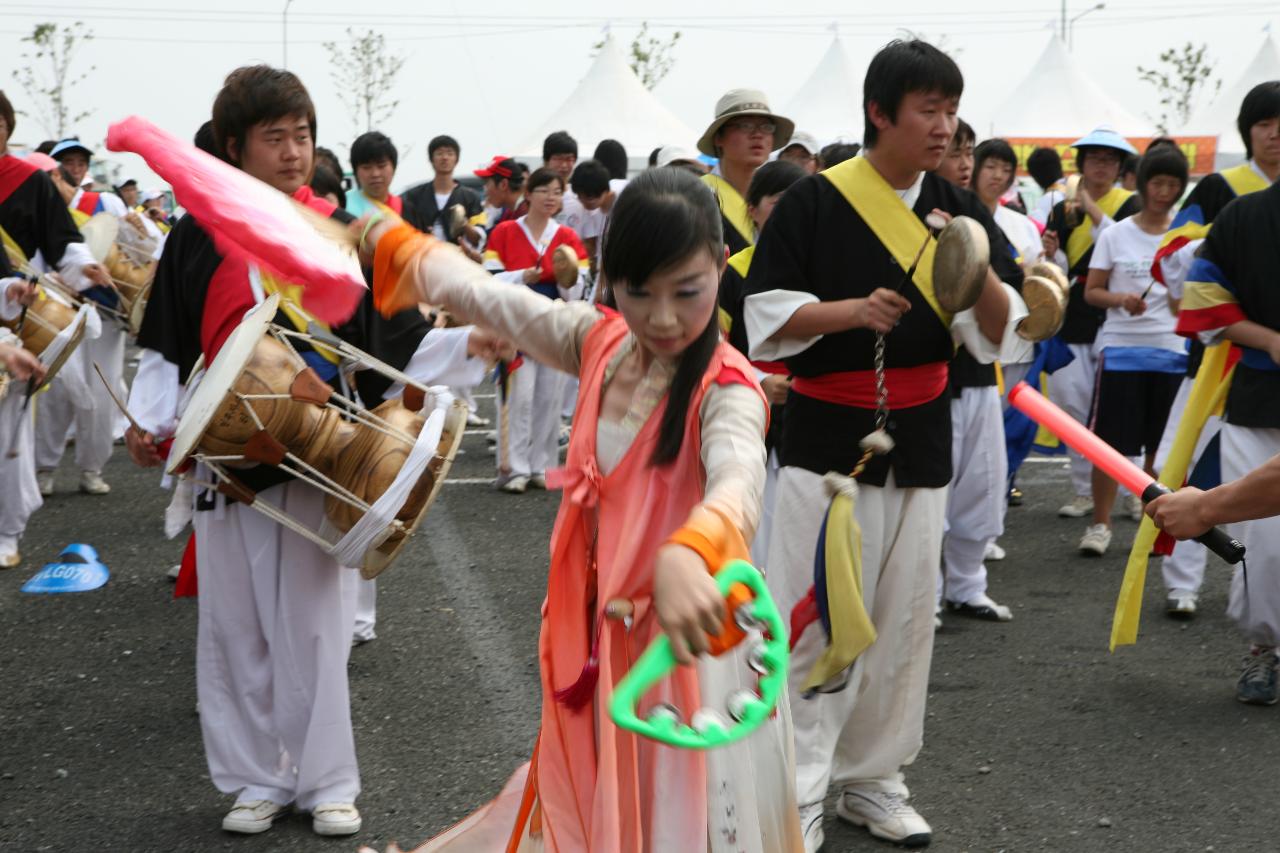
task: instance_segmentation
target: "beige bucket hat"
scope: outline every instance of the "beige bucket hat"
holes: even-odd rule
[[[709,156],[717,156],[714,144],[714,137],[724,124],[740,116],[763,116],[772,119],[776,125],[776,129],[771,150],[776,150],[786,145],[794,131],[794,122],[784,117],[776,115],[770,108],[765,94],[760,89],[732,89],[718,99],[715,110],[715,117],[698,142],[697,147],[700,152]]]

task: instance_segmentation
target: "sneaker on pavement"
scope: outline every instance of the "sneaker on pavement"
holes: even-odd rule
[[[1274,705],[1277,701],[1277,655],[1274,647],[1256,646],[1243,658],[1243,670],[1237,685],[1237,699],[1242,703],[1261,705]]]
[[[1013,615],[1009,607],[997,603],[984,593],[965,602],[946,601],[948,610],[974,618],[989,621],[1007,622],[1013,620]]]
[[[538,473],[530,476],[528,482],[528,488],[542,490],[547,490],[547,484],[545,474]]]
[[[1020,489],[1015,486],[1010,488],[1007,501],[1009,506],[1017,507],[1023,505],[1024,501],[1024,494]]]
[[[15,568],[21,564],[22,558],[20,553],[15,546],[11,549],[0,550],[0,569]]]
[[[1126,496],[1124,506],[1129,519],[1135,522],[1141,522],[1144,514],[1142,499],[1136,495],[1130,494]]]
[[[484,427],[490,425],[490,420],[473,411],[469,411],[467,418],[467,426],[472,427]]]
[[[1096,556],[1103,556],[1109,547],[1112,537],[1112,532],[1105,524],[1099,523],[1088,527],[1078,546],[1081,553]]]
[[[37,470],[36,477],[38,486],[41,496],[46,497],[51,496],[54,492],[55,470]]]
[[[1079,518],[1087,516],[1093,512],[1094,502],[1090,496],[1077,495],[1071,502],[1060,507],[1057,514],[1061,517]]]
[[[522,475],[518,475],[510,478],[499,486],[500,491],[510,494],[522,494],[528,489],[530,478]]]
[[[181,573],[181,565],[179,564],[173,566],[167,570],[166,575],[169,580],[176,582]]]
[[[993,540],[987,543],[984,553],[984,561],[1000,561],[1005,559],[1007,555],[1005,550]]]
[[[93,471],[82,471],[80,482],[80,490],[85,493],[91,495],[107,495],[111,490],[110,486],[104,481],[99,472]]]
[[[1170,590],[1167,598],[1166,613],[1171,618],[1185,620],[1193,618],[1196,612],[1198,599],[1197,593],[1185,590]]]
[[[800,807],[800,822],[804,841],[805,853],[818,853],[823,847],[825,841],[824,822],[824,810],[822,802]]]
[[[355,834],[361,829],[362,819],[356,807],[350,803],[323,803],[316,806],[312,811],[313,819],[313,830],[317,835],[326,836],[343,836]]]
[[[222,821],[223,831],[245,834],[255,834],[264,832],[271,828],[274,818],[284,811],[285,806],[266,800],[255,800],[235,804]]]
[[[837,801],[836,811],[840,818],[855,825],[864,827],[875,837],[894,842],[905,847],[923,847],[931,843],[931,827],[908,803],[905,795],[871,788],[851,787],[845,789]]]

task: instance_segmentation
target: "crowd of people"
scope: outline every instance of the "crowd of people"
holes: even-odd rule
[[[338,336],[441,396],[468,402],[472,427],[492,427],[498,491],[563,488],[540,631],[541,730],[530,759],[492,802],[421,850],[820,850],[829,792],[838,817],[899,845],[927,846],[933,830],[911,804],[903,771],[921,751],[934,634],[947,618],[1008,622],[1014,612],[991,596],[985,563],[1002,559],[1005,513],[1023,500],[1016,476],[1037,434],[1008,403],[1008,390],[1024,379],[1154,476],[1195,419],[1193,485],[1146,506],[1073,450],[1066,517],[1088,519],[1078,551],[1100,557],[1112,546],[1114,508],[1188,538],[1227,521],[1248,549],[1251,573],[1233,578],[1229,610],[1250,643],[1235,693],[1242,702],[1275,704],[1280,633],[1280,522],[1270,517],[1280,432],[1280,315],[1270,294],[1280,259],[1280,80],[1258,84],[1239,106],[1247,162],[1196,181],[1176,140],[1158,137],[1138,147],[1109,127],[1081,128],[1066,176],[1061,152],[1041,147],[1022,162],[1006,139],[980,139],[959,116],[965,79],[950,56],[917,39],[884,46],[866,70],[863,142],[821,145],[750,88],[724,93],[694,151],[673,139],[634,174],[622,142],[604,139],[585,160],[569,130],[548,135],[537,167],[500,153],[459,182],[460,141],[440,134],[426,146],[433,179],[395,194],[398,146],[377,130],[351,142],[348,167],[318,143],[316,110],[300,78],[261,64],[230,72],[193,144],[345,228],[358,245],[369,288],[349,319],[326,326],[251,258],[225,252],[197,213],[167,212],[165,192],[93,185],[92,151],[76,137],[49,142],[27,157],[8,151],[16,110],[0,92],[0,360],[11,384],[0,406],[0,567],[21,566],[20,538],[53,485],[70,436],[83,493],[109,494],[102,472],[120,436],[138,466],[161,466],[193,385],[250,309],[279,293],[279,326]],[[353,835],[363,826],[346,669],[351,645],[375,638],[376,587],[322,546],[258,511],[264,502],[317,529],[324,523],[324,493],[271,463],[238,470],[239,490],[176,487],[166,526],[193,529],[178,585],[198,594],[197,692],[211,782],[235,801],[221,823],[228,833],[263,833],[287,807],[310,812],[318,835]],[[707,693],[748,685],[746,648],[723,649],[733,622],[711,574],[730,557],[750,554],[792,631],[786,695],[777,714],[745,741],[706,754],[663,746],[615,727],[604,708],[638,650],[665,633],[681,666],[650,697],[689,710]],[[973,307],[951,312],[937,293],[945,272],[917,263],[938,224],[969,218],[990,244]],[[116,240],[151,277],[145,314],[131,327],[118,274],[79,229],[106,214]],[[33,406],[57,346],[28,334],[32,305],[55,296],[68,302],[84,337]],[[405,392],[405,383],[345,371],[325,350],[298,343],[309,372],[370,409]],[[1203,546],[1180,540],[1162,563],[1170,617],[1193,618],[1207,561]],[[1028,277],[1057,276],[1069,285],[1053,337],[1019,334],[1037,309],[1021,296]],[[1186,410],[1197,383],[1220,389],[1221,411],[1193,418]],[[474,388],[495,385],[494,423],[477,407]],[[141,354],[127,391],[123,361],[130,332]],[[1023,166],[1040,189],[1030,198],[1016,180]]]

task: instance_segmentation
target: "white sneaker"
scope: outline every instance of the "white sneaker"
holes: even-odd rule
[[[469,411],[467,418],[467,426],[472,427],[487,427],[490,423],[489,419],[485,418],[474,411]]]
[[[1089,526],[1079,543],[1079,549],[1082,553],[1097,556],[1104,556],[1111,542],[1112,532],[1103,522]]]
[[[1141,522],[1144,514],[1142,501],[1140,497],[1136,495],[1130,494],[1125,497],[1125,509],[1129,519],[1135,522]]]
[[[313,830],[317,835],[326,836],[343,836],[355,834],[361,829],[362,819],[356,807],[350,803],[323,803],[316,806],[312,811],[313,819]]]
[[[1094,502],[1090,496],[1076,495],[1071,502],[1060,507],[1057,514],[1061,517],[1079,518],[1087,516],[1093,512]]]
[[[181,572],[181,564],[175,565],[168,569],[166,573],[167,578],[172,581],[176,581],[179,577]]]
[[[17,539],[10,537],[0,537],[0,569],[14,568],[20,565],[22,560],[18,547]]]
[[[533,474],[529,479],[528,488],[547,491],[547,484],[545,474],[538,473],[540,474]]]
[[[518,475],[512,477],[498,487],[500,491],[511,494],[522,494],[528,489],[530,477]]]
[[[99,472],[93,471],[82,471],[80,482],[80,491],[90,495],[107,495],[111,490],[110,486],[103,480]]]
[[[978,619],[989,621],[1007,622],[1014,619],[1010,607],[999,604],[984,593],[964,602],[947,601],[947,606],[949,610]]]
[[[991,541],[987,543],[984,553],[984,561],[1001,561],[1005,559],[1007,555],[1005,550],[994,541]]]
[[[1188,620],[1194,617],[1197,609],[1198,597],[1197,593],[1185,590],[1170,590],[1167,598],[1166,613],[1170,618]]]
[[[804,841],[805,853],[818,853],[822,848],[825,842],[824,821],[824,810],[822,802],[800,807],[800,823]]]
[[[285,806],[266,800],[256,800],[235,804],[222,821],[223,831],[245,834],[255,834],[264,832],[271,828],[274,818],[284,811]]]
[[[887,792],[872,788],[851,787],[845,789],[837,801],[836,811],[840,818],[855,825],[865,827],[873,836],[894,842],[906,847],[925,847],[931,842],[931,827],[908,803],[905,795],[895,792]]]
[[[41,470],[36,471],[36,477],[39,491],[42,497],[50,497],[54,492],[55,470]]]

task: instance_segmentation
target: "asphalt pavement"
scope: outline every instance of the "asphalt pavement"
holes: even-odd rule
[[[486,802],[530,752],[538,718],[536,635],[558,493],[504,495],[486,485],[493,466],[481,431],[468,434],[448,485],[410,546],[379,582],[378,639],[351,652],[351,697],[364,790],[359,800],[365,828],[355,839],[319,839],[305,816],[289,816],[261,837],[232,837],[219,829],[230,802],[209,783],[194,701],[195,600],[174,600],[165,572],[178,561],[184,540],[165,540],[161,516],[167,500],[154,471],[135,470],[121,446],[104,474],[114,490],[107,498],[80,495],[69,452],[53,495],[35,515],[23,543],[24,565],[0,575],[0,851],[354,851],[360,844],[413,846]],[[1014,621],[998,625],[947,615],[935,645],[924,751],[906,774],[916,806],[933,825],[937,851],[1275,851],[1275,775],[1280,763],[1280,709],[1243,706],[1233,697],[1243,643],[1224,614],[1228,569],[1212,560],[1198,618],[1186,624],[1165,618],[1157,567],[1150,572],[1139,643],[1108,654],[1109,625],[1135,523],[1116,517],[1116,541],[1107,557],[1090,560],[1075,553],[1086,520],[1059,519],[1055,511],[1070,495],[1060,462],[1031,462],[1020,477],[1027,504],[1009,511],[1005,561],[989,564],[993,598],[1014,608]],[[91,593],[49,596],[21,594],[21,583],[70,542],[92,543],[113,573],[108,585]],[[840,822],[829,809],[826,851],[872,851],[892,848]]]

